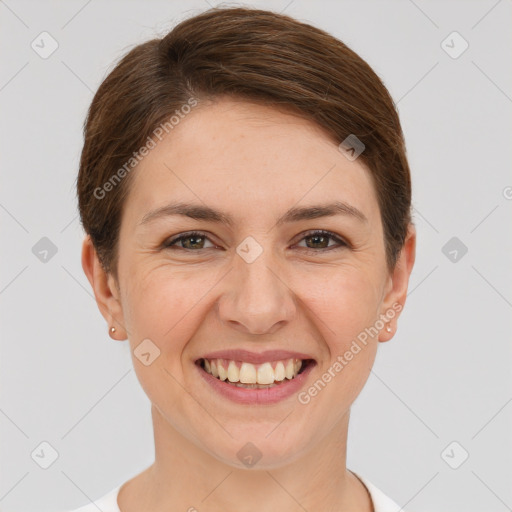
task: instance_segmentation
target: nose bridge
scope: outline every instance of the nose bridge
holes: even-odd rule
[[[223,320],[244,328],[248,331],[255,333],[262,333],[271,331],[276,328],[276,324],[282,324],[290,320],[295,310],[295,306],[292,293],[279,273],[280,265],[276,259],[270,245],[265,247],[252,237],[247,237],[238,246],[236,250],[237,254],[234,259],[234,267],[230,275],[229,285],[230,291],[223,299],[220,310]]]

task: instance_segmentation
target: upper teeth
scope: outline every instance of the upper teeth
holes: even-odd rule
[[[285,378],[292,379],[298,374],[302,366],[302,360],[291,358],[287,360],[268,362],[258,365],[254,365],[247,362],[238,362],[233,360],[217,359],[204,359],[204,367],[207,372],[223,381],[227,380],[233,383],[239,382],[249,384],[270,384],[276,381],[283,381]]]

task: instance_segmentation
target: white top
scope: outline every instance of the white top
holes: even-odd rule
[[[366,487],[371,497],[374,509],[374,512],[405,512],[402,508],[387,496],[378,488],[366,479],[353,472],[352,473],[359,478]],[[98,512],[99,509],[103,512],[121,512],[117,502],[118,493],[123,483],[93,503],[81,507],[69,512]]]

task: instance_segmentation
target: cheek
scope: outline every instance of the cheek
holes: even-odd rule
[[[201,288],[206,285],[204,281],[192,279],[190,272],[186,274],[161,267],[145,271],[141,269],[137,272],[132,272],[125,296],[125,303],[130,329],[129,340],[134,368],[139,381],[149,399],[164,410],[178,409],[182,408],[182,387],[176,383],[184,381],[184,366],[190,362],[184,360],[184,353],[188,341],[192,338],[204,312],[199,301],[209,287]],[[140,354],[149,352],[151,360],[149,364],[138,358]]]
[[[130,326],[134,344],[145,338],[151,339],[160,349],[164,354],[172,352],[174,364],[176,364],[176,353],[181,352],[185,343],[191,337],[193,328],[191,324],[197,312],[200,299],[208,288],[207,283],[193,279],[190,272],[169,271],[171,269],[151,269],[151,272],[134,272],[131,277],[126,300]]]
[[[298,396],[299,402],[307,406],[311,412],[318,410],[318,415],[323,417],[327,425],[331,425],[341,419],[359,394],[368,378],[375,359],[377,344],[376,331],[371,329],[378,317],[378,301],[375,292],[375,277],[367,270],[353,266],[333,269],[329,275],[315,275],[316,288],[313,288],[312,276],[304,281],[305,303],[313,313],[314,323],[325,343],[326,351],[326,359],[319,360],[319,369],[316,380]]]
[[[162,370],[166,369],[181,381],[184,377],[184,371],[192,361],[188,354],[192,347],[189,341],[193,339],[200,327],[205,323],[207,315],[211,314],[213,302],[219,296],[215,293],[221,285],[222,278],[226,273],[226,268],[208,268],[187,264],[180,268],[176,263],[165,262],[157,264],[145,265],[143,261],[139,266],[134,265],[129,276],[125,303],[130,329],[130,344],[133,352],[143,339],[150,339],[158,348],[161,353],[152,365]],[[141,368],[141,378],[145,377]]]
[[[301,297],[304,302],[313,312],[317,318],[315,324],[322,327],[322,332],[331,352],[344,351],[344,347],[362,331],[373,324],[378,315],[378,299],[375,292],[375,278],[369,270],[347,265],[348,266],[326,269],[319,272],[302,273],[300,281],[297,281],[297,288],[302,290]]]
[[[125,304],[126,321],[135,341],[147,338],[152,339],[160,347],[175,354],[190,339],[205,313],[204,309],[210,307],[211,298],[216,296],[213,291],[224,273],[211,270],[207,272],[196,270],[171,268],[167,264],[157,268],[141,269],[131,272]],[[299,308],[296,315],[308,314],[308,308],[313,314],[311,320],[322,332],[330,349],[341,351],[346,343],[375,321],[378,309],[377,298],[375,294],[375,278],[369,268],[346,264],[342,266],[295,268],[285,278],[291,293],[297,296],[300,300],[307,308],[302,314]],[[214,293],[209,296],[209,289]]]

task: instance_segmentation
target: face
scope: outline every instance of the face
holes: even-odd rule
[[[258,466],[271,468],[291,461],[307,453],[341,424],[370,374],[378,343],[391,337],[384,327],[389,319],[394,333],[399,310],[403,304],[414,251],[412,236],[394,274],[387,271],[382,224],[376,194],[369,173],[359,159],[350,161],[319,127],[309,121],[262,106],[223,98],[215,103],[197,107],[145,157],[136,170],[125,205],[119,239],[118,288],[111,277],[107,279],[113,296],[105,298],[102,310],[108,309],[129,334],[134,367],[143,389],[167,425],[203,451],[232,466],[244,467],[238,452],[249,440],[263,456]],[[136,353],[149,352],[144,365]]]

